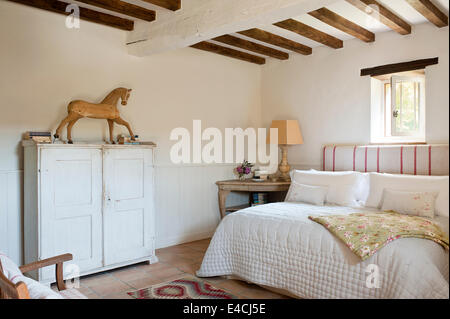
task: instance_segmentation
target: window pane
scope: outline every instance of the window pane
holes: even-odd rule
[[[419,101],[419,83],[412,81],[401,81],[396,83],[396,109],[398,112],[396,119],[395,117],[396,132],[405,135],[409,135],[413,134],[417,132],[419,128]]]

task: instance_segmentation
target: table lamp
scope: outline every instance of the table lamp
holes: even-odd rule
[[[298,121],[296,120],[274,120],[272,123],[271,128],[278,128],[278,145],[280,146],[282,153],[282,158],[278,168],[280,173],[279,178],[284,181],[290,181],[290,167],[288,163],[288,146],[293,145],[299,145],[303,144],[303,140]],[[270,131],[267,139],[267,143],[270,144]]]

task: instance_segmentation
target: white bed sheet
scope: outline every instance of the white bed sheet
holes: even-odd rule
[[[197,275],[203,277],[233,275],[254,283],[285,290],[294,295],[303,298],[449,298],[449,254],[443,247],[430,240],[415,238],[398,239],[384,247],[372,257],[362,261],[347,248],[341,241],[322,226],[308,219],[309,215],[347,214],[364,211],[375,211],[367,208],[354,208],[335,206],[316,206],[307,204],[282,202],[253,207],[231,214],[224,218],[215,232]],[[367,278],[366,267],[370,264],[376,264],[379,270],[380,288],[367,288],[366,283]],[[448,233],[448,218],[440,217],[436,219]]]

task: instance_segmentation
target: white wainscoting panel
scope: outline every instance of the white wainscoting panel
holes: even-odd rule
[[[23,233],[22,229],[23,211],[23,171],[0,171],[0,250],[10,256],[17,264],[22,264],[23,260]]]
[[[233,170],[234,165],[185,165],[181,166],[171,165],[157,165],[155,180],[156,189],[155,193],[156,221],[156,247],[160,248],[205,238],[211,237],[220,221],[220,215],[218,205],[218,190],[215,182],[221,180],[234,179]],[[230,195],[227,201],[228,205],[234,205],[246,200],[247,196]]]

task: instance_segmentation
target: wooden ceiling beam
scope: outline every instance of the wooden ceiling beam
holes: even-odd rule
[[[437,7],[429,0],[406,0],[409,4],[426,18],[432,23],[439,27],[444,27],[448,26],[448,16]]]
[[[333,27],[351,35],[365,42],[375,42],[375,34],[364,28],[356,24],[333,12],[324,7],[315,11],[309,12],[309,16],[310,15]]]
[[[127,31],[132,31],[134,27],[134,21],[107,14],[86,8],[80,7],[80,19],[116,28]],[[67,6],[71,4],[56,0],[7,0],[9,1],[18,3],[49,11],[65,15],[69,15],[72,13],[66,11]]]
[[[200,42],[191,46],[193,48],[205,51],[210,52],[237,59],[256,64],[261,65],[265,64],[266,60],[264,58],[246,53],[241,51],[222,46],[212,43],[203,41],[205,42]]]
[[[343,41],[328,34],[313,28],[296,20],[292,19],[288,19],[274,24],[276,26],[296,33],[300,35],[333,48],[336,49],[343,47]]]
[[[292,51],[305,55],[309,55],[312,54],[312,48],[288,39],[282,37],[260,29],[254,28],[256,29],[251,29],[243,31],[238,32],[238,33],[251,38],[276,46]]]
[[[375,0],[346,0],[346,1],[370,16],[375,19],[384,24],[393,30],[402,35],[406,35],[411,33],[411,25],[397,15]]]
[[[112,11],[140,19],[150,22],[156,20],[156,14],[154,10],[149,10],[145,8],[119,0],[78,0],[77,1],[90,5],[99,7],[107,10]]]
[[[161,7],[174,11],[181,9],[181,0],[142,0],[142,1]]]
[[[243,49],[267,56],[282,60],[286,60],[289,59],[289,54],[285,52],[281,51],[262,45],[249,41],[234,36],[228,35],[225,35],[211,39],[214,41],[220,42],[225,44]]]
[[[424,59],[412,61],[400,63],[391,64],[374,67],[363,69],[361,71],[361,76],[378,76],[388,74],[395,73],[425,69],[426,67],[431,65],[435,65],[439,63],[439,58],[438,57],[434,58]]]

